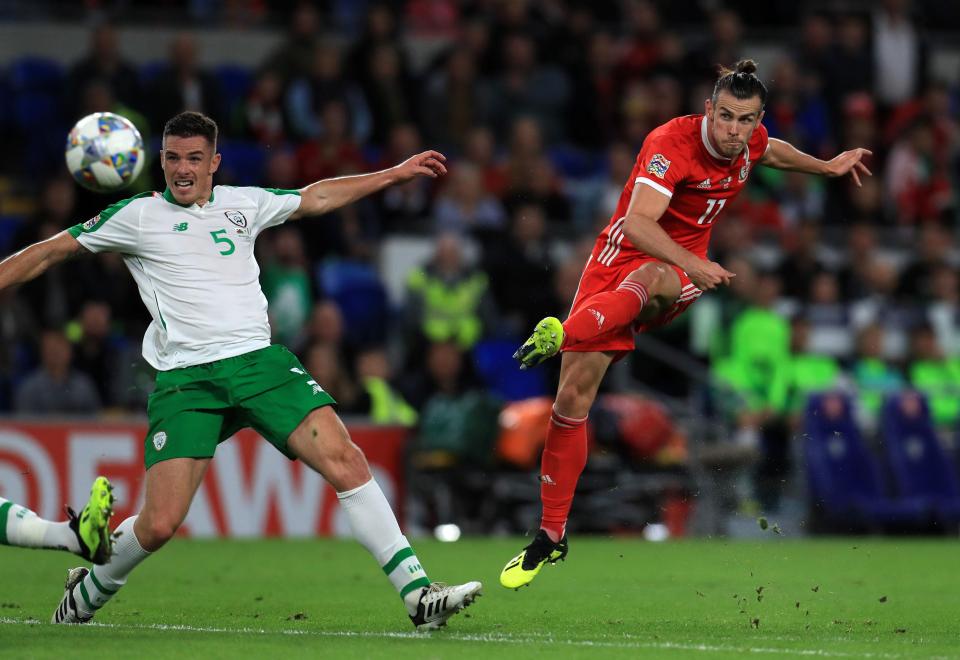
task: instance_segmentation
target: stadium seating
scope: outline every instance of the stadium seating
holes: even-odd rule
[[[265,153],[257,144],[249,142],[224,140],[219,142],[218,149],[222,156],[221,166],[218,175],[218,182],[231,185],[250,186],[262,184],[266,157]]]
[[[960,485],[953,467],[936,434],[927,402],[921,394],[910,390],[889,397],[883,408],[881,429],[895,484],[900,494],[909,497],[929,498],[933,501],[938,521],[946,526],[954,526],[960,523]]]
[[[498,396],[509,401],[517,401],[547,394],[547,387],[544,370],[519,370],[517,363],[511,356],[522,340],[510,338],[494,338],[480,341],[473,349],[473,358],[475,367],[487,386]]]
[[[351,330],[345,340],[356,346],[383,342],[386,336],[389,312],[386,290],[381,282],[375,269],[369,265],[361,262],[348,260],[331,260],[320,264],[315,274],[319,289],[337,303],[343,315],[345,326]]]
[[[805,409],[803,438],[809,488],[814,507],[830,527],[851,530],[925,527],[931,522],[934,512],[933,502],[927,497],[902,497],[895,500],[887,496],[877,462],[865,444],[852,412],[849,398],[838,393],[812,394]]]
[[[253,75],[249,69],[242,67],[230,65],[221,65],[214,70],[214,75],[218,83],[222,106],[221,111],[223,117],[229,119],[234,111],[246,98],[253,84]]]

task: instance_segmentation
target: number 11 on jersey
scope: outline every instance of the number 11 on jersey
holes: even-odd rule
[[[699,218],[697,222],[700,225],[712,223],[725,205],[726,199],[707,199],[707,207],[703,214]]]

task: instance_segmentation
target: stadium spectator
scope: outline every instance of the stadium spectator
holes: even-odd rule
[[[920,324],[910,334],[910,351],[909,374],[910,383],[927,397],[934,423],[941,429],[949,431],[955,429],[960,417],[960,358],[946,358],[934,332],[933,328],[926,324]]]
[[[298,167],[298,180],[308,181],[354,173],[362,170],[364,163],[363,156],[359,147],[352,137],[348,107],[341,101],[334,98],[325,103],[319,111],[321,131],[317,136],[302,142],[296,151]]]
[[[264,68],[276,74],[280,79],[282,86],[286,87],[290,81],[300,76],[308,75],[314,62],[315,50],[322,26],[320,13],[313,2],[299,1],[291,15],[286,37],[277,49],[267,57]]]
[[[910,13],[911,0],[884,0],[873,7],[872,28],[875,92],[878,102],[889,109],[917,96],[924,82],[927,55],[926,47]]]
[[[490,288],[500,316],[499,328],[509,334],[518,335],[544,317],[557,311],[564,304],[550,295],[555,266],[549,250],[548,237],[548,224],[543,207],[534,201],[516,205],[511,217],[509,230],[506,239],[488,243],[484,249],[483,270],[490,276]]]
[[[886,358],[884,352],[884,328],[878,324],[870,324],[861,329],[857,335],[857,353],[850,370],[850,374],[860,408],[866,421],[875,426],[879,418],[881,408],[886,397],[903,388],[906,383],[901,373]]]
[[[77,321],[69,325],[67,330],[68,336],[74,342],[72,366],[81,372],[91,377],[98,393],[99,399],[105,408],[115,408],[125,403],[124,389],[131,384],[126,376],[130,370],[126,368],[126,362],[137,359],[127,351],[125,338],[114,333],[112,326],[112,314],[110,306],[105,301],[89,300],[83,304]]]
[[[260,281],[268,306],[271,329],[275,341],[287,345],[301,334],[311,312],[312,302],[314,298],[311,275],[309,269],[302,237],[297,228],[285,227],[272,235],[268,250],[269,254],[262,268]]]
[[[401,65],[401,55],[397,46],[391,43],[382,43],[369,52],[366,61],[366,74],[364,78],[363,91],[368,104],[372,120],[370,140],[374,145],[384,145],[394,127],[416,121],[419,112],[418,99],[412,79],[406,75]]]
[[[915,248],[912,254],[912,259],[906,266],[899,278],[898,294],[902,299],[923,302],[931,300],[933,296],[933,275],[942,268],[951,268],[956,265],[950,261],[950,253],[953,243],[950,232],[937,223],[928,223],[919,228]]]
[[[277,72],[266,69],[257,74],[248,97],[238,105],[231,120],[234,134],[265,146],[283,143],[291,135],[283,106],[282,81]]]
[[[357,380],[362,390],[362,398],[366,398],[366,408],[362,411],[373,423],[409,427],[415,426],[418,419],[417,411],[405,401],[396,388],[387,353],[384,347],[375,346],[363,349],[357,355],[355,368]]]
[[[504,37],[501,53],[503,69],[492,81],[490,96],[493,105],[489,113],[494,128],[500,136],[506,136],[518,118],[531,117],[541,129],[548,140],[558,140],[564,136],[563,120],[570,92],[568,80],[563,73],[553,66],[542,64],[538,61],[537,45],[529,35],[524,33],[511,33]]]
[[[91,30],[89,49],[86,55],[71,68],[64,89],[66,104],[72,116],[80,117],[83,109],[84,90],[95,81],[101,82],[108,87],[111,97],[123,104],[137,109],[141,111],[145,110],[138,75],[133,66],[124,59],[119,49],[119,38],[115,27],[104,21]]]
[[[575,144],[584,148],[597,149],[607,145],[616,135],[619,125],[619,101],[621,80],[617,68],[617,45],[614,36],[605,29],[592,33],[583,47],[587,57],[581,51],[571,67],[571,87],[570,102],[567,107],[566,133]]]
[[[800,224],[795,235],[784,234],[784,257],[778,268],[778,274],[782,283],[783,295],[796,299],[805,299],[809,291],[814,277],[825,269],[820,254],[820,225],[810,219]]]
[[[367,101],[359,84],[347,78],[343,68],[341,49],[331,41],[322,41],[315,45],[312,66],[307,72],[291,81],[286,94],[285,105],[293,133],[301,139],[317,139],[323,137],[329,129],[325,126],[324,111],[332,101],[343,106],[346,113],[350,140],[363,143],[370,134],[372,120]]]
[[[450,342],[468,351],[483,337],[485,330],[492,327],[494,314],[493,304],[490,298],[488,276],[482,271],[467,263],[464,253],[463,238],[455,233],[440,234],[435,243],[435,251],[428,263],[410,273],[407,280],[407,300],[404,312],[405,335],[409,358],[416,362],[423,356],[422,347],[425,342]]]
[[[24,378],[15,391],[14,411],[21,414],[45,415],[55,413],[80,416],[93,416],[100,411],[101,401],[94,383],[89,375],[75,369],[71,365],[73,354],[70,343],[62,331],[50,329],[43,332],[40,337],[40,366]]]
[[[509,191],[504,198],[504,205],[509,213],[522,206],[533,204],[541,207],[552,228],[560,233],[569,233],[570,203],[562,188],[562,180],[549,158],[542,156],[534,161],[527,175],[513,180]]]
[[[471,129],[465,137],[465,148],[462,160],[475,166],[480,170],[485,191],[490,194],[499,197],[503,195],[508,185],[508,178],[503,166],[498,160],[497,147],[493,133],[487,126],[478,126]]]
[[[917,118],[892,147],[888,158],[884,185],[888,204],[896,210],[897,224],[906,225],[941,221],[946,211],[955,205],[947,172],[937,166],[937,151],[935,127],[930,118],[924,115]]]
[[[368,402],[364,401],[357,383],[347,369],[341,356],[331,344],[323,343],[317,343],[308,347],[305,352],[304,367],[311,377],[319,383],[323,383],[322,387],[327,392],[337,401],[338,412],[343,415],[364,414],[369,410]]]
[[[146,92],[147,106],[143,109],[147,112],[153,133],[160,133],[167,118],[185,110],[201,112],[220,122],[228,110],[224,105],[219,83],[211,73],[201,68],[198,63],[197,43],[191,35],[182,33],[173,38],[170,44],[169,60],[163,70],[149,83]]]
[[[945,354],[951,358],[960,357],[960,279],[955,268],[943,266],[934,271],[929,278],[931,297],[927,310],[927,320],[934,329],[939,344],[944,350]]]
[[[485,192],[480,171],[470,163],[459,163],[453,170],[445,187],[439,195],[434,208],[434,224],[436,232],[472,233],[479,236],[497,231],[504,227],[506,220],[506,213],[499,200]]]
[[[825,87],[825,97],[833,104],[834,116],[838,117],[845,101],[849,95],[855,92],[869,92],[874,84],[873,75],[874,71],[872,57],[868,47],[869,31],[864,17],[855,13],[848,13],[840,17],[834,45],[826,72]]]
[[[424,85],[424,100],[422,104],[422,123],[431,142],[450,152],[462,153],[471,130],[475,126],[483,125],[488,119],[487,110],[491,106],[490,92],[486,84],[478,78],[475,61],[471,52],[466,47],[456,47],[448,53],[444,67],[427,78]]]
[[[433,183],[425,180],[413,180],[401,185],[392,187],[382,193],[377,200],[377,215],[384,231],[408,230],[417,228],[422,229],[428,226],[424,221],[428,218],[433,204]],[[389,142],[381,158],[382,163],[390,162],[400,154],[416,154],[422,147],[421,135],[416,125],[407,123],[397,126],[391,131]]]

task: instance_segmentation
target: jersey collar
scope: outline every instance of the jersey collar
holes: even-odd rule
[[[195,203],[190,205],[180,204],[173,195],[171,190],[167,187],[163,194],[163,198],[170,203],[185,208],[189,208],[195,205]],[[211,193],[207,204],[212,204],[214,201],[214,192],[211,188]]]
[[[717,159],[729,162],[731,159],[724,156],[717,152],[709,140],[708,131],[708,123],[706,115],[702,117],[700,133],[703,145],[711,156]]]

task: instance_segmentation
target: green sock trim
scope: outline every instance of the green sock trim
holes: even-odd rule
[[[97,609],[91,602],[87,591],[82,580],[79,584],[81,595],[83,600],[91,613]]]
[[[0,506],[0,544],[9,545],[6,529],[9,510],[13,507],[13,503],[8,501],[1,505]]]
[[[92,568],[89,574],[92,581],[96,587],[101,593],[113,596],[116,592],[116,590],[111,590],[104,587],[102,585],[96,577]]]
[[[422,577],[407,584],[400,592],[400,597],[403,599],[408,594],[416,589],[421,589],[430,585],[430,580],[426,577]]]
[[[412,548],[409,546],[397,552],[383,568],[384,574],[389,575],[398,567],[401,562],[410,557],[415,556],[415,554]]]

